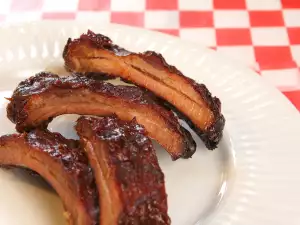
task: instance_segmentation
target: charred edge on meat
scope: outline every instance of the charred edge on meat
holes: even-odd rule
[[[18,132],[29,131],[37,127],[45,129],[52,120],[54,118],[49,118],[48,120],[44,121],[37,126],[25,123],[28,116],[27,103],[32,96],[44,93],[49,92],[54,88],[69,89],[88,88],[91,92],[104,94],[110,97],[119,97],[133,103],[146,105],[159,114],[166,122],[169,129],[179,134],[183,137],[184,145],[183,150],[180,157],[189,158],[196,152],[196,144],[191,134],[180,125],[177,118],[171,110],[168,110],[161,105],[159,100],[150,92],[137,87],[120,85],[117,86],[87,77],[77,75],[65,77],[60,77],[57,75],[46,72],[42,72],[20,83],[14,92],[7,107],[7,116],[12,122],[16,124],[16,128]],[[173,156],[173,159],[177,159],[180,156]]]
[[[225,125],[225,119],[221,112],[221,102],[217,97],[213,97],[207,88],[204,84],[199,84],[192,79],[185,76],[174,66],[168,64],[161,54],[151,51],[147,51],[137,55],[139,56],[154,67],[159,68],[164,68],[171,73],[177,74],[179,76],[185,79],[193,88],[199,95],[211,110],[214,116],[214,120],[211,124],[205,131],[198,128],[189,118],[185,116],[178,110],[172,105],[172,109],[186,121],[189,125],[198,135],[204,142],[208,149],[212,150],[216,148],[219,142],[222,137],[223,130]],[[82,34],[79,39],[73,39],[69,38],[63,52],[63,56],[66,61],[65,66],[68,67],[68,59],[67,55],[69,50],[70,45],[81,41],[82,40],[87,40],[89,43],[97,48],[107,50],[113,53],[118,56],[126,56],[134,53],[129,51],[114,44],[110,38],[101,34],[96,34],[92,31],[88,30],[87,34]],[[123,81],[130,83],[132,82],[122,78]],[[117,76],[112,74],[109,76]]]
[[[74,178],[74,182],[78,182],[75,192],[77,192],[81,202],[90,218],[91,225],[97,225],[99,224],[97,220],[99,214],[98,197],[98,193],[93,173],[86,156],[82,149],[81,149],[78,141],[64,138],[60,133],[52,133],[46,130],[37,129],[27,133],[19,134],[5,135],[0,137],[0,151],[2,147],[9,146],[12,142],[16,143],[20,140],[33,151],[37,151],[50,157],[55,161],[59,162],[63,167],[65,172]],[[2,164],[5,168],[19,167],[24,165],[16,165]],[[31,173],[38,177],[39,171],[32,171]],[[32,169],[26,166],[25,170],[29,171]],[[52,165],[48,165],[50,171]],[[46,180],[47,182],[47,178],[43,177]]]
[[[98,118],[83,117],[79,118],[76,129],[83,142],[87,141],[93,145],[92,149],[107,152],[108,159],[98,159],[108,161],[110,166],[114,167],[115,174],[112,174],[118,184],[118,190],[123,209],[118,218],[118,224],[122,225],[133,224],[149,224],[165,225],[170,224],[170,219],[167,214],[167,197],[164,184],[164,175],[159,166],[157,158],[150,139],[146,135],[146,131],[142,125],[137,124],[135,119],[129,122],[122,121],[115,116],[111,116],[100,119]],[[97,140],[105,142],[106,149],[97,149]],[[85,149],[88,155],[89,150]]]

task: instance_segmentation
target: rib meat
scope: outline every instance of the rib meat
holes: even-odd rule
[[[96,225],[98,217],[98,194],[93,174],[88,162],[87,158],[82,150],[81,150],[77,141],[67,140],[57,133],[51,133],[48,131],[36,130],[25,134],[18,134],[8,135],[0,137],[0,165],[9,166],[26,167],[38,173],[49,182],[61,198],[63,202],[66,211],[64,214],[70,225]]]
[[[85,149],[94,172],[99,194],[99,204],[101,209],[100,218],[100,224],[121,225],[163,225],[170,224],[170,220],[167,214],[167,196],[165,192],[164,180],[164,176],[159,166],[155,152],[143,126],[137,124],[135,119],[129,122],[122,121],[115,116],[111,116],[102,119],[81,117],[78,121],[76,128],[81,140],[82,146]]]
[[[114,44],[108,37],[88,31],[88,33],[83,35],[78,39],[73,40],[69,39],[65,47],[63,54],[66,66],[69,70],[80,73],[107,73],[114,77],[118,76],[139,86],[148,89],[172,105],[197,133],[209,149],[215,149],[222,136],[225,120],[221,112],[221,104],[218,98],[212,96],[205,85],[196,83],[195,81],[183,75],[176,67],[169,65],[161,55],[151,51],[140,53],[132,53]]]
[[[130,120],[136,117],[137,121],[145,126],[151,138],[155,139],[159,143],[168,151],[174,160],[180,157],[189,158],[195,151],[196,145],[190,133],[179,125],[178,120],[172,112],[159,105],[157,101],[149,94],[137,87],[129,86],[115,86],[109,83],[81,76],[60,77],[56,75],[48,73],[41,73],[20,83],[10,99],[10,102],[7,108],[7,114],[9,119],[16,124],[16,128],[19,132],[28,131],[36,127],[46,127],[53,117],[64,114],[96,115],[101,116],[110,115],[114,113],[124,120]]]

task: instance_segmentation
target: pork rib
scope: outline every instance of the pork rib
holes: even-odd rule
[[[119,85],[115,86],[111,84],[81,76],[60,77],[53,74],[44,72],[30,78],[20,83],[10,100],[7,110],[7,114],[9,119],[16,124],[16,128],[19,132],[28,131],[35,127],[46,127],[53,117],[64,114],[96,115],[101,116],[110,115],[114,113],[124,120],[130,120],[136,117],[138,122],[145,126],[151,138],[155,139],[162,146],[166,149],[174,160],[180,157],[189,158],[195,151],[196,145],[190,133],[179,125],[178,120],[172,112],[159,105],[151,95],[137,87]]]
[[[0,165],[7,166],[20,166],[28,168],[38,173],[51,184],[61,198],[63,202],[66,212],[65,215],[69,225],[94,225],[98,224],[98,194],[93,174],[88,162],[87,158],[82,150],[81,151],[78,141],[68,140],[57,133],[51,133],[48,131],[37,130],[24,134],[18,134],[8,135],[0,137]]]
[[[120,121],[116,116],[101,118],[89,118],[83,117],[79,118],[76,128],[81,140],[82,146],[85,149],[94,172],[99,194],[99,204],[101,209],[100,218],[100,224],[139,225],[163,225],[170,224],[170,220],[167,214],[167,197],[164,184],[164,176],[158,164],[157,158],[150,139],[146,137],[146,132],[143,126],[136,123],[135,119],[129,122]]]
[[[218,98],[212,96],[205,85],[196,83],[195,81],[183,75],[176,67],[169,65],[161,55],[151,51],[140,53],[132,53],[114,44],[108,37],[88,31],[88,33],[83,35],[78,39],[73,40],[69,39],[65,47],[63,54],[66,66],[69,70],[80,73],[106,73],[112,76],[118,76],[139,86],[148,89],[172,105],[197,133],[209,149],[215,149],[222,136],[225,120],[221,112],[221,104]]]

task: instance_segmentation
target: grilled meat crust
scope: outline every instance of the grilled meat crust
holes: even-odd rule
[[[167,197],[164,184],[164,175],[160,169],[156,155],[151,142],[143,126],[138,124],[135,119],[129,122],[122,121],[116,116],[101,118],[81,117],[77,122],[76,129],[81,141],[82,146],[85,150],[94,171],[99,194],[100,194],[99,203],[101,210],[99,224],[140,225],[163,225],[170,224],[170,220],[167,214]]]
[[[106,36],[88,31],[87,34],[80,35],[80,38],[73,40],[69,39],[63,52],[63,56],[66,68],[74,72],[92,74],[100,73],[99,76],[103,73],[108,74],[114,77],[120,77],[141,87],[148,89],[167,102],[187,121],[204,142],[209,150],[216,148],[222,136],[222,132],[225,124],[225,119],[221,112],[221,103],[218,98],[213,97],[205,85],[196,83],[195,81],[185,76],[175,67],[168,64],[161,54],[156,53],[152,51],[147,51],[143,53],[134,53],[124,49],[116,45]],[[105,79],[108,79],[106,74]]]
[[[139,123],[143,124],[146,128],[151,138],[155,140],[169,152],[173,160],[175,160],[181,157],[188,158],[192,156],[196,149],[196,144],[191,135],[187,130],[180,126],[177,118],[171,110],[164,108],[154,96],[149,93],[144,91],[137,87],[119,85],[117,86],[98,80],[76,75],[65,77],[60,77],[51,73],[43,72],[20,83],[14,92],[7,107],[7,116],[16,126],[17,131],[21,132],[30,130],[37,127],[46,128],[53,118],[59,115],[66,114],[74,114],[103,116],[115,113],[121,118],[125,120],[130,120],[136,117]]]
[[[57,133],[53,133],[43,130],[35,130],[28,133],[7,135],[0,137],[0,165],[9,166],[25,167],[39,174],[55,189],[62,200],[66,211],[65,215],[67,215],[68,224],[73,225],[97,225],[99,211],[98,202],[98,194],[92,170],[89,165],[85,154],[80,147],[78,141],[68,140]]]

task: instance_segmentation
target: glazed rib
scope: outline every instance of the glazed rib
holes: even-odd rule
[[[158,143],[166,149],[174,160],[181,157],[188,158],[195,152],[196,145],[190,133],[179,125],[178,120],[172,112],[159,105],[153,97],[149,94],[137,87],[119,85],[115,86],[111,84],[81,76],[58,77],[57,75],[46,73],[41,73],[20,83],[10,100],[7,110],[7,114],[9,119],[16,124],[16,129],[20,132],[27,131],[37,127],[46,127],[53,117],[64,114],[96,115],[101,116],[110,115],[114,113],[124,120],[130,120],[136,117],[137,121],[145,126],[151,138],[155,139]]]
[[[57,133],[51,133],[47,131],[36,130],[25,134],[18,134],[8,135],[0,137],[0,165],[7,166],[19,166],[28,168],[40,175],[51,184],[63,201],[64,207],[66,211],[64,214],[67,220],[69,225],[94,225],[98,224],[97,220],[99,211],[98,204],[98,194],[93,174],[86,157],[83,151],[81,150],[77,141],[68,140]]]
[[[99,224],[120,225],[163,225],[170,224],[170,220],[167,214],[167,197],[164,184],[164,176],[158,164],[157,158],[150,139],[146,137],[146,132],[143,126],[137,124],[135,119],[129,122],[122,121],[115,116],[100,118],[83,117],[79,118],[76,127],[77,132],[80,137],[81,143],[87,154],[92,167],[94,171],[99,194],[99,203],[101,210]]]
[[[73,40],[69,39],[65,47],[63,55],[66,67],[72,71],[80,73],[106,73],[112,76],[117,76],[149,90],[172,105],[197,133],[209,149],[215,149],[222,136],[225,120],[221,112],[221,104],[218,98],[212,96],[205,85],[196,83],[195,81],[183,75],[176,67],[169,65],[161,55],[151,51],[140,53],[132,53],[114,44],[108,37],[88,31],[88,33],[83,35],[78,39]]]

